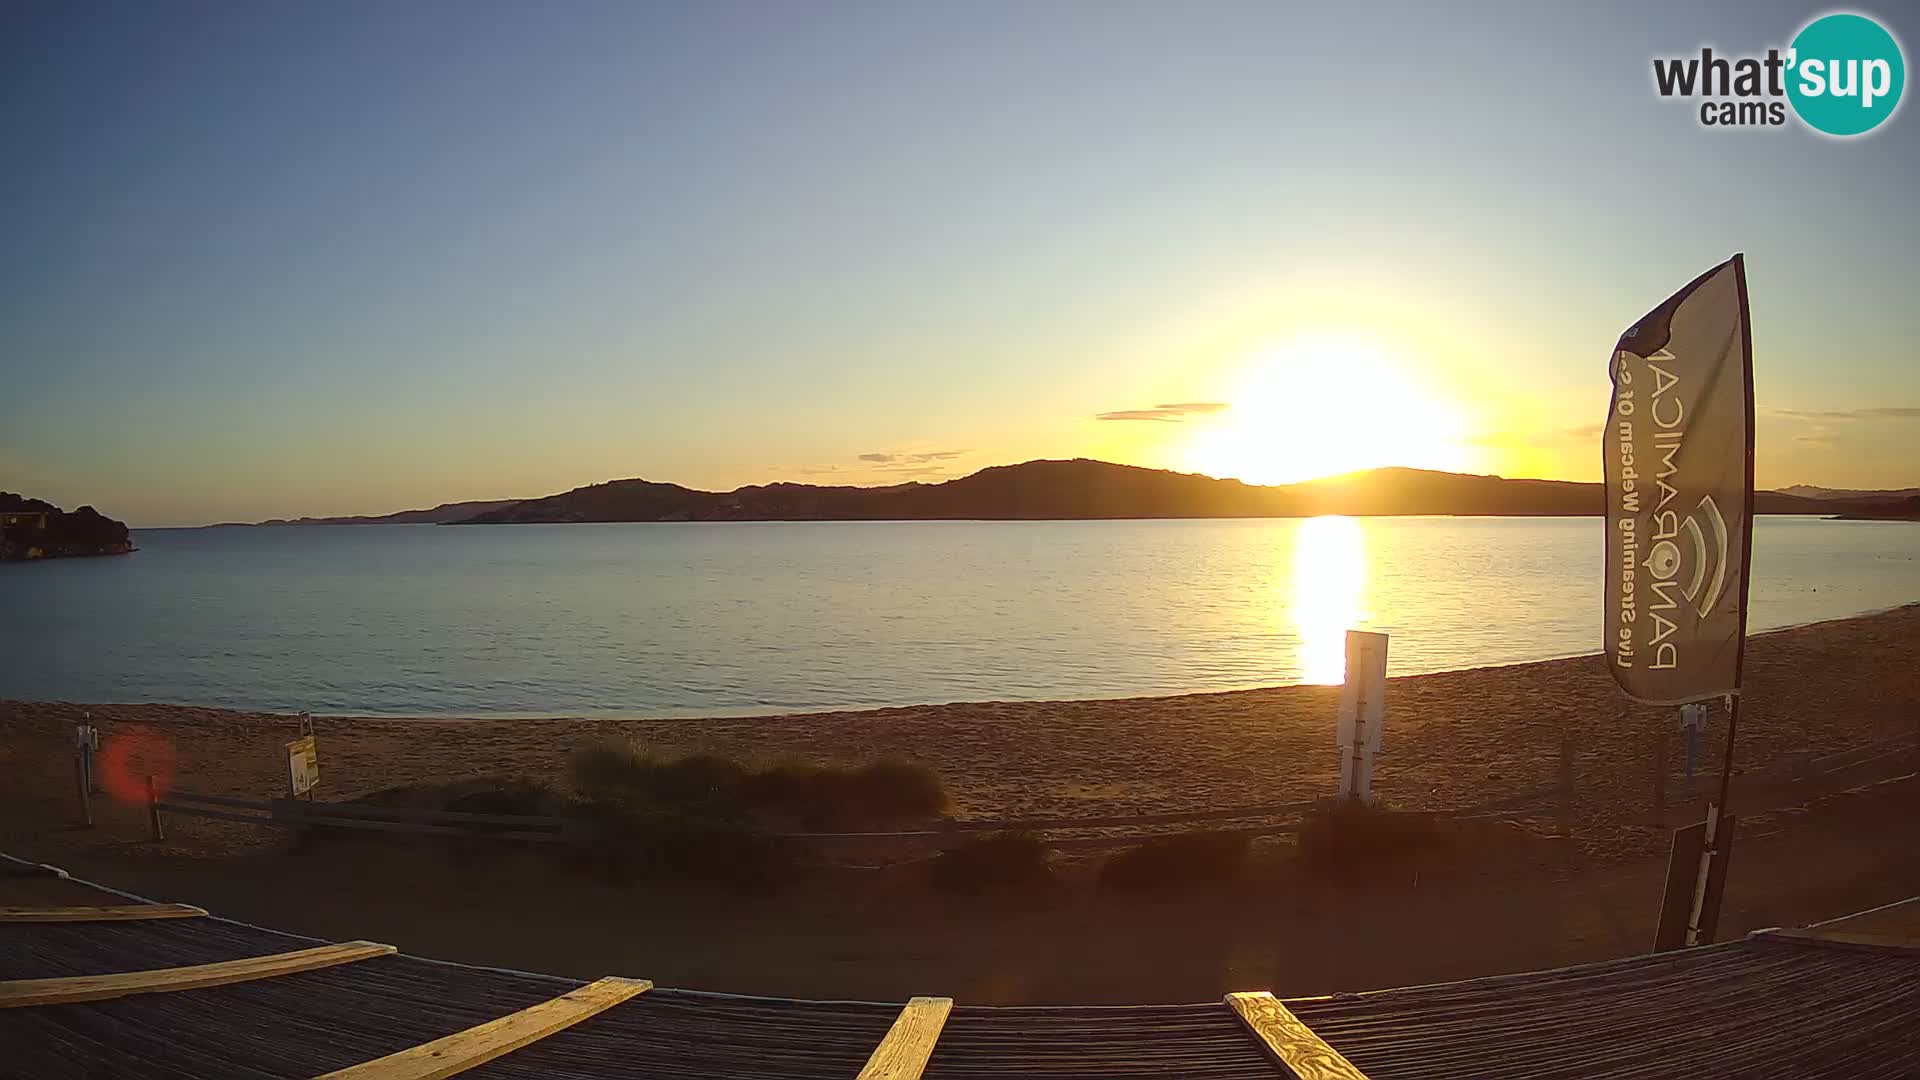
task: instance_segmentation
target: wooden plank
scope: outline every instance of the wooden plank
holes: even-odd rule
[[[922,1076],[953,1005],[952,999],[937,997],[914,997],[904,1007],[859,1074],[856,1080],[917,1080]]]
[[[362,941],[357,941],[259,957],[197,965],[98,975],[0,982],[0,1008],[7,1008],[95,1001],[142,993],[178,991],[243,982],[321,968],[394,953],[394,946]]]
[[[0,906],[0,923],[24,923],[125,921],[205,916],[207,912],[202,908],[181,904],[137,904],[113,906],[20,907]]]
[[[291,809],[299,816],[310,820],[339,818],[384,821],[411,821],[432,824],[455,825],[472,824],[517,827],[527,831],[565,827],[571,819],[550,816],[497,814],[439,810],[367,804],[316,802],[288,799],[275,799],[272,804],[292,803]]]
[[[480,830],[450,825],[440,825],[398,821],[366,820],[314,815],[297,818],[260,819],[261,824],[324,828],[335,828],[420,835],[449,836],[485,840],[510,840],[536,843],[559,844],[572,843],[572,838],[560,832],[541,832]]]
[[[179,804],[163,799],[153,803],[153,809],[170,813],[273,827],[277,823],[270,817],[237,813],[221,810],[216,810],[194,805]]]
[[[51,877],[66,879],[70,876],[64,869],[41,863],[33,863],[17,860],[7,857],[7,861],[0,863],[0,876],[9,877]]]
[[[1269,993],[1228,993],[1224,1002],[1272,1057],[1299,1080],[1367,1080],[1364,1074]]]
[[[483,1064],[571,1026],[652,988],[651,981],[609,977],[576,989],[558,997],[434,1041],[324,1075],[315,1080],[441,1080]]]
[[[271,801],[195,793],[176,789],[167,792],[166,801],[211,805],[254,810],[264,813],[271,809]]]

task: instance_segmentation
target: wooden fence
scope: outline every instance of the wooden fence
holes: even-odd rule
[[[591,823],[581,818],[474,813],[357,803],[326,803],[287,798],[260,800],[176,791],[148,799],[154,839],[163,838],[162,812],[289,829],[328,828],[556,845],[584,845],[590,838]],[[809,845],[903,843],[946,848],[979,833],[1018,831],[1040,833],[1051,847],[1061,850],[1089,850],[1136,845],[1194,831],[1218,831],[1258,837],[1296,834],[1321,800],[1303,800],[1201,810],[1093,817],[942,820],[923,828],[905,830],[778,833],[774,839]],[[1836,754],[1787,761],[1737,776],[1734,802],[1755,813],[1743,800],[1764,794],[1780,805],[1807,795],[1816,784],[1822,788],[1873,781],[1891,769],[1920,768],[1920,736],[1908,734],[1878,741]],[[1468,806],[1421,812],[1424,816],[1455,821],[1505,816],[1552,817],[1567,831],[1573,811],[1574,796],[1571,754],[1564,751],[1557,784]]]

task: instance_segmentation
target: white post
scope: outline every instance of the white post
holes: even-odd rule
[[[1372,803],[1371,772],[1374,758],[1380,747],[1384,713],[1384,684],[1387,661],[1388,635],[1350,630],[1346,636],[1346,667],[1337,720],[1336,739],[1341,751],[1340,798],[1357,798],[1365,803]]]

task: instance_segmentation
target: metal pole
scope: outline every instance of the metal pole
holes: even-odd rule
[[[1695,890],[1693,910],[1684,939],[1689,946],[1699,943],[1699,928],[1704,916],[1705,895],[1712,860],[1725,837],[1719,826],[1729,807],[1737,725],[1744,682],[1744,664],[1751,581],[1755,455],[1752,328],[1743,253],[1733,255],[1740,313],[1745,391],[1745,515],[1743,524],[1739,606],[1740,623],[1738,632],[1733,691],[1728,694],[1728,719],[1718,801],[1709,808],[1706,833]]]

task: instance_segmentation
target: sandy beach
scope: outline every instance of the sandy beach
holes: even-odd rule
[[[1553,788],[1564,738],[1573,740],[1575,795],[1571,840],[1555,840],[1555,816],[1545,805],[1511,815],[1520,858],[1465,866],[1449,879],[1357,892],[1265,874],[1234,886],[1124,899],[1070,883],[1037,895],[962,901],[934,893],[909,869],[815,876],[774,898],[720,896],[695,888],[620,889],[583,881],[558,882],[509,856],[477,866],[437,853],[385,849],[288,855],[276,830],[175,816],[165,843],[148,843],[143,809],[101,798],[97,828],[75,829],[70,726],[88,711],[107,737],[139,743],[131,769],[167,773],[180,789],[261,799],[281,792],[292,716],[161,705],[0,702],[0,849],[302,933],[393,940],[436,956],[582,974],[612,962],[680,986],[821,996],[925,992],[930,985],[986,1002],[1197,1000],[1224,987],[1274,984],[1293,993],[1350,989],[1597,959],[1645,949],[1672,827],[1695,817],[1716,776],[1724,718],[1717,716],[1688,806],[1673,711],[1627,705],[1594,657],[1390,679],[1386,744],[1375,787],[1395,807],[1438,810]],[[943,774],[959,817],[1152,813],[1311,798],[1334,789],[1333,688],[1303,686],[1166,698],[1034,703],[987,702],[740,719],[638,721],[317,719],[324,799],[337,800],[408,782],[503,772],[559,779],[574,746],[615,735],[670,749],[843,759],[898,752],[927,762]],[[1839,915],[1920,891],[1913,821],[1920,788],[1905,757],[1872,785],[1770,788],[1757,780],[1791,762],[1911,736],[1920,724],[1920,604],[1763,635],[1752,640],[1736,764],[1742,847],[1729,896],[1729,932]],[[1149,989],[1112,983],[1114,957],[1151,953],[1168,974]],[[1663,825],[1653,821],[1655,739],[1667,739],[1669,805]],[[1445,922],[1442,939],[1379,930],[1379,919],[1407,926]]]
[[[1337,687],[1293,686],[1240,692],[1111,700],[967,703],[733,719],[665,720],[431,720],[316,717],[323,781],[317,797],[338,801],[402,783],[501,773],[560,779],[571,750],[593,740],[622,736],[665,749],[851,760],[900,753],[936,767],[953,795],[955,816],[993,818],[1153,813],[1308,799],[1333,792],[1338,768],[1332,732]],[[1632,705],[1615,689],[1596,656],[1390,679],[1384,746],[1374,782],[1380,797],[1408,810],[1458,807],[1550,788],[1557,782],[1563,737],[1572,739],[1579,838],[1594,853],[1633,854],[1664,848],[1665,833],[1644,823],[1653,800],[1655,739],[1666,739],[1673,801],[1684,796],[1675,710]],[[1920,604],[1891,611],[1758,635],[1751,646],[1735,768],[1749,773],[1790,757],[1829,754],[1916,729],[1920,722]],[[106,734],[143,732],[148,764],[182,790],[266,799],[285,789],[284,743],[298,733],[294,716],[158,704],[124,705],[0,701],[0,741],[10,822],[52,826],[72,817],[71,730],[86,712]],[[272,832],[184,818],[165,848],[181,854],[212,856],[259,849],[278,840]],[[1716,716],[1694,786],[1704,796],[1717,769],[1725,718]],[[123,836],[107,828],[61,838],[63,844],[112,843]]]

